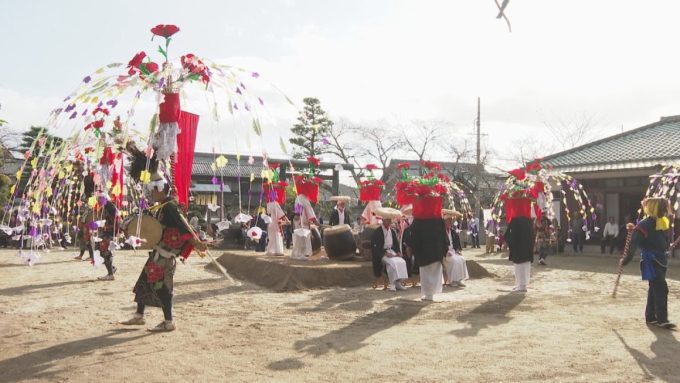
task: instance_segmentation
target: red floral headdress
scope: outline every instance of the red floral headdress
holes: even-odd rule
[[[378,169],[378,166],[374,164],[369,164],[365,166],[368,173],[366,180],[360,181],[359,187],[360,189],[360,193],[359,200],[363,202],[374,201],[379,201],[381,196],[382,191],[384,188],[384,182],[374,176],[373,171]]]
[[[431,161],[421,161],[421,166],[426,169],[426,173],[421,177],[405,181],[397,185],[397,192],[401,201],[413,204],[413,216],[420,219],[441,218],[441,211],[443,203],[443,196],[449,193],[446,185],[449,181],[448,177],[441,173],[441,165]]]
[[[298,195],[305,195],[312,203],[316,203],[318,199],[319,186],[323,180],[317,176],[319,171],[320,159],[310,155],[307,159],[309,166],[307,173],[298,174],[293,177],[295,182],[296,190]]]

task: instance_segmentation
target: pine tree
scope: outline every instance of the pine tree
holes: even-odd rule
[[[303,98],[304,107],[297,119],[299,121],[290,129],[296,137],[289,139],[290,143],[296,146],[293,153],[293,158],[305,158],[309,156],[318,156],[328,152],[324,140],[328,134],[333,123],[328,117],[326,113],[320,106],[320,101],[316,98]]]

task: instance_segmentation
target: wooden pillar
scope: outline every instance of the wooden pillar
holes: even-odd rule
[[[332,194],[336,196],[339,195],[339,171],[335,169],[333,170],[332,181]]]

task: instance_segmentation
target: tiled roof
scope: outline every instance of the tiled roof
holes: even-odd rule
[[[260,156],[253,156],[254,162],[252,165],[248,164],[249,155],[241,155],[240,164],[240,172],[237,162],[235,154],[222,154],[228,161],[227,165],[221,169],[222,173],[225,177],[236,177],[240,174],[243,177],[248,177],[252,173],[259,178],[263,167],[263,158]],[[205,176],[212,176],[214,173],[210,167],[216,157],[221,154],[203,153],[195,153],[194,162],[192,166],[192,175]],[[306,168],[309,163],[305,160],[296,160],[294,159],[290,161],[296,169]],[[323,161],[320,167],[322,169],[333,169],[338,163]],[[268,163],[275,163],[288,164],[289,159],[282,159],[270,158]],[[347,170],[352,165],[346,164],[340,164]],[[215,173],[220,174],[220,169]]]
[[[544,163],[551,165],[564,172],[589,172],[594,171],[647,168],[660,164],[672,163],[680,161],[680,115],[670,117],[663,117],[657,122],[629,131],[599,140],[542,158]]]

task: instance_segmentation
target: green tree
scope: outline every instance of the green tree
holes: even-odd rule
[[[29,149],[38,136],[43,127],[31,126],[29,129],[21,134],[21,142],[18,148],[22,151],[25,151]],[[47,146],[53,139],[57,145],[63,141],[61,138],[51,135],[47,132],[43,132],[43,137],[46,137],[45,144]]]
[[[12,184],[12,183],[11,179],[7,176],[3,174],[0,174],[0,206],[3,206],[9,201],[10,197],[10,188]]]
[[[316,98],[303,98],[304,107],[297,119],[299,121],[290,129],[296,137],[289,139],[290,143],[296,146],[293,153],[293,158],[305,158],[309,156],[318,156],[328,152],[324,139],[326,140],[333,123],[328,117],[326,113],[320,106],[320,101]]]

